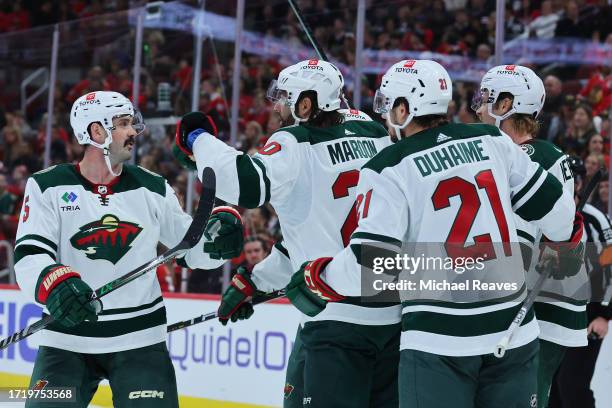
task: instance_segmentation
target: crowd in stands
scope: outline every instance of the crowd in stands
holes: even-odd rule
[[[495,0],[436,0],[430,1],[382,0],[368,3],[364,36],[365,48],[384,50],[428,50],[439,53],[466,56],[490,63],[494,54]],[[567,66],[554,64],[547,66],[532,66],[544,79],[547,94],[539,136],[584,159],[588,178],[602,165],[609,169],[611,92],[612,78],[609,66]],[[47,122],[46,103],[34,103],[24,112],[20,110],[18,89],[20,82],[3,75],[0,80],[3,89],[0,93],[0,240],[14,240],[26,180],[30,174],[42,168]],[[74,59],[72,68],[80,69],[80,79],[71,80],[60,75],[55,87],[55,106],[51,129],[51,163],[78,162],[83,150],[72,135],[67,115],[74,100],[85,92],[114,89],[132,98],[132,59],[122,47],[133,42],[134,31],[127,30],[118,38],[96,39],[95,48]],[[180,115],[191,110],[193,38],[167,30],[147,29],[144,34],[143,58],[138,107],[147,118]],[[579,37],[612,44],[612,8],[606,0],[563,0],[523,1],[507,1],[505,31],[507,40],[523,37],[536,38]],[[234,146],[247,154],[254,154],[281,124],[265,97],[267,86],[282,68],[278,60],[245,53],[241,61],[239,112],[239,133]],[[116,19],[114,12],[134,7],[144,1],[100,1],[0,0],[0,34],[84,18]],[[349,66],[354,65],[356,0],[303,0],[298,2],[318,41],[333,58]],[[219,41],[210,42],[204,47],[198,108],[213,115],[220,125],[220,138],[229,142],[229,111],[232,82],[232,48]],[[171,155],[173,126],[151,125],[138,142],[136,163],[168,178],[184,205],[187,193],[187,175]],[[284,39],[289,44],[308,44],[298,23],[285,1],[252,0],[246,3],[245,29]],[[232,267],[243,266],[250,268],[264,257],[280,236],[280,227],[272,207],[243,211],[247,237],[243,256],[232,262]],[[476,122],[477,118],[469,105],[478,84],[456,82],[448,119],[457,122]],[[189,282],[189,291],[220,292],[220,272],[193,274]],[[362,80],[363,110],[375,116],[369,109],[379,76],[369,75]],[[608,182],[603,182],[590,200],[606,213],[608,208]],[[230,16],[235,14],[233,2],[207,2],[207,10]],[[179,286],[172,270],[162,270],[162,282],[169,290]],[[197,1],[184,1],[194,7]]]

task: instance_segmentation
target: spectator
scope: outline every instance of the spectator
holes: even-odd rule
[[[575,1],[571,0],[566,3],[564,16],[557,24],[555,31],[555,37],[563,37],[586,38],[590,37],[590,32],[587,25],[580,21],[578,5]]]
[[[574,154],[584,156],[586,145],[591,136],[595,134],[596,130],[593,123],[592,109],[588,105],[582,104],[575,109],[572,121],[563,140],[557,141],[557,145],[565,147],[565,151]]]
[[[606,169],[609,169],[609,157],[608,153],[604,149],[604,141],[603,137],[599,134],[593,134],[589,140],[587,146],[587,155],[593,154],[597,156],[603,156],[605,164]]]
[[[527,35],[530,37],[534,35],[540,39],[550,39],[555,36],[555,32],[560,16],[552,10],[552,0],[544,0],[541,5],[541,14],[528,25]]]
[[[560,110],[563,101],[562,86],[561,80],[556,75],[549,75],[544,78],[544,84],[546,92],[546,100],[541,115],[542,124],[538,137],[551,141],[555,140],[558,135],[563,133],[562,129],[564,125],[561,117]]]
[[[20,196],[9,190],[6,175],[1,173],[0,174],[0,240],[13,239],[16,233],[20,208],[19,206]]]
[[[250,155],[255,154],[260,147],[260,142],[263,137],[263,133],[261,125],[255,121],[251,121],[246,124],[245,130],[243,134],[239,143],[238,149]]]
[[[12,168],[18,163],[31,164],[32,149],[27,143],[23,142],[21,132],[19,128],[10,126],[6,126],[2,131],[3,141],[3,150],[2,161],[5,167]]]
[[[99,66],[94,66],[88,71],[86,79],[80,81],[72,87],[66,96],[66,102],[71,105],[78,97],[88,92],[91,92],[99,90],[111,90],[106,82],[103,69]]]
[[[244,261],[241,266],[245,267],[249,272],[252,271],[253,267],[260,262],[269,254],[268,245],[266,241],[262,238],[258,236],[250,236],[245,239],[244,246]]]
[[[593,116],[597,116],[605,112],[610,108],[612,101],[612,97],[609,86],[607,84],[602,74],[598,72],[591,77],[585,87],[580,91],[579,96],[586,101],[593,110]]]
[[[589,179],[597,172],[597,170],[604,166],[605,162],[603,156],[600,154],[589,154],[585,159],[584,163],[586,170],[586,178]]]

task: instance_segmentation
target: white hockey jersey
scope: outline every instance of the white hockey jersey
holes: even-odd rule
[[[401,244],[406,243],[450,243],[471,246],[477,241],[517,243],[513,212],[536,223],[550,239],[562,241],[570,237],[575,207],[572,196],[564,192],[559,182],[533,161],[494,126],[449,124],[420,132],[385,149],[362,168],[357,195],[369,196],[358,209],[359,223],[348,247],[333,258],[324,271],[323,278],[340,294],[356,296],[362,291],[362,268],[356,256],[371,243]],[[462,356],[490,354],[518,311],[525,294],[524,285],[509,298],[500,298],[493,302],[456,302],[404,301],[405,291],[400,293],[403,302],[401,348],[418,350],[441,355]],[[514,335],[510,348],[522,346],[538,337],[538,327],[531,311]],[[521,256],[509,256],[496,248],[497,261],[508,271],[519,271],[523,277]]]
[[[534,309],[540,330],[541,339],[568,347],[579,347],[587,345],[587,326],[586,305],[589,295],[589,281],[585,266],[576,276],[558,281],[551,278],[545,282],[540,293],[534,304]],[[552,143],[543,140],[533,139],[520,146],[533,161],[538,163],[561,183],[565,191],[573,197],[574,193],[574,180],[569,163],[568,156]],[[516,222],[519,241],[529,248],[540,242],[542,235],[541,230],[534,224],[524,220],[516,214]],[[537,280],[539,273],[535,270],[540,252],[531,250],[532,255],[528,269],[529,288]],[[587,240],[586,232],[583,236],[583,243]]]
[[[140,266],[157,256],[158,243],[172,248],[181,240],[192,219],[183,211],[173,190],[163,177],[136,166],[124,165],[121,175],[107,185],[93,185],[80,174],[78,166],[65,164],[51,167],[33,175],[27,182],[24,201],[16,238],[15,257],[15,270],[18,283],[22,291],[35,302],[35,287],[43,269],[57,264],[71,266],[90,287],[94,290]],[[85,322],[73,328],[66,328],[55,322],[40,335],[42,345],[83,353],[106,353],[138,348],[166,341],[166,313],[156,273],[152,271],[102,298],[104,308],[96,322]],[[185,255],[185,261],[189,266],[209,269],[220,266],[224,261],[211,260],[204,252],[203,241]]]
[[[280,221],[284,245],[289,255],[293,271],[285,274],[285,284],[289,282],[292,273],[298,270],[303,262],[325,256],[333,256],[348,244],[351,234],[356,226],[355,191],[361,166],[385,147],[391,144],[391,140],[385,128],[358,110],[343,111],[346,120],[342,125],[326,128],[315,128],[304,125],[283,128],[274,133],[263,148],[252,158],[236,150],[210,135],[204,134],[197,138],[192,148],[200,176],[205,167],[212,167],[217,175],[217,196],[230,203],[250,208],[259,207],[268,201],[272,204]],[[314,320],[337,320],[351,323],[381,325],[400,322],[399,306],[368,307],[347,302],[330,304]],[[262,282],[264,272],[261,265],[256,271],[256,282]],[[286,260],[271,259],[263,264],[287,264]]]

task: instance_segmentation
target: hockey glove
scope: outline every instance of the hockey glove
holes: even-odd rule
[[[197,170],[196,162],[189,156],[187,155],[175,144],[172,148],[172,153],[175,158],[180,164],[184,168],[191,170]]]
[[[39,278],[36,288],[36,300],[40,303],[45,304],[51,316],[61,325],[67,327],[72,327],[77,325],[85,320],[94,321],[98,320],[96,308],[90,302],[90,296],[93,291],[81,278],[79,274],[70,267],[61,265],[53,265],[45,269]]]
[[[313,317],[320,313],[326,306],[328,302],[336,302],[346,298],[336,292],[322,280],[320,276],[325,267],[333,258],[327,258],[321,258],[302,264],[300,268],[292,277],[290,282],[286,288],[286,296],[295,307],[303,313],[311,317]]]
[[[572,233],[569,240],[565,242],[552,242],[544,238],[544,246],[550,248],[556,253],[557,257],[556,265],[552,269],[552,277],[557,280],[561,280],[578,274],[584,261],[585,253],[585,247],[582,238],[584,231],[583,217],[580,212],[576,212],[573,227]]]
[[[198,111],[194,111],[183,116],[177,125],[175,140],[175,144],[188,158],[189,156],[193,162],[193,156],[192,147],[194,142],[200,134],[207,133],[216,136],[217,134],[217,127],[213,120],[210,116]]]
[[[257,289],[251,278],[251,274],[244,268],[240,267],[232,279],[229,287],[222,296],[221,303],[217,313],[220,322],[225,326],[230,318],[233,323],[239,320],[244,320],[249,318],[253,315],[254,311],[251,301]]]
[[[240,215],[234,208],[226,206],[221,206],[213,210],[206,226],[204,233],[207,242],[204,243],[204,252],[208,253],[212,259],[231,259],[239,256],[243,248],[243,227]]]

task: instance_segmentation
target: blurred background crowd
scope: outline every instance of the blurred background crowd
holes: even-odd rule
[[[14,239],[25,183],[29,175],[41,169],[47,120],[45,94],[23,105],[23,92],[32,94],[37,86],[21,86],[26,74],[49,63],[49,44],[53,24],[60,23],[61,47],[52,124],[51,163],[78,162],[83,150],[73,137],[67,115],[74,100],[84,93],[99,90],[114,90],[132,98],[134,30],[129,21],[129,9],[142,5],[143,1],[113,0],[0,0],[0,191],[0,239],[10,242]],[[463,56],[491,65],[495,47],[495,0],[381,0],[368,2],[365,21],[364,48],[376,50],[431,51],[439,54]],[[137,142],[136,163],[166,177],[185,205],[188,177],[171,155],[174,127],[153,119],[179,116],[191,110],[193,67],[193,37],[175,30],[145,29],[138,106],[148,120],[147,131]],[[599,65],[532,64],[526,59],[521,64],[531,66],[544,80],[547,94],[538,137],[554,142],[567,152],[584,158],[588,178],[602,165],[609,169],[611,82],[610,63]],[[220,138],[230,141],[229,108],[233,86],[239,85],[239,131],[234,145],[243,152],[252,155],[281,124],[265,97],[266,88],[283,67],[278,59],[243,52],[240,64],[240,84],[232,84],[233,44],[210,39],[205,41],[198,102],[200,110],[214,114],[220,125]],[[607,0],[506,0],[505,36],[507,41],[518,38],[579,38],[612,45],[612,8]],[[355,60],[355,42],[356,0],[301,0],[300,5],[320,44],[337,61],[353,67]],[[245,12],[245,30],[284,40],[288,46],[307,46],[308,42],[286,1],[248,0]],[[266,256],[274,242],[280,238],[280,227],[272,207],[244,211],[246,242],[243,255],[232,262],[232,269],[242,265],[250,268]],[[467,123],[478,121],[470,106],[477,83],[456,81],[449,116],[450,121]],[[189,274],[188,291],[218,293],[221,289],[221,271],[194,271]],[[376,117],[369,109],[381,75],[364,75],[358,83],[362,93],[362,110]],[[178,266],[169,265],[157,271],[164,288],[175,291],[179,287]],[[233,18],[236,13],[235,1],[206,3],[206,11]],[[603,182],[589,200],[604,212],[608,213],[608,182]],[[197,8],[197,1],[181,2]]]

